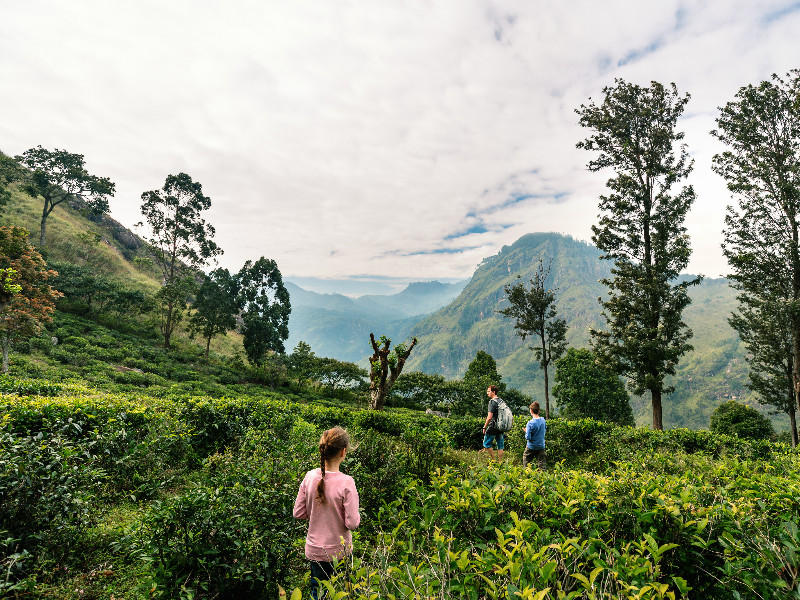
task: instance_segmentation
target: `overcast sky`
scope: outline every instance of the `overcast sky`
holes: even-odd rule
[[[711,135],[718,108],[732,99],[739,88],[800,67],[800,2],[771,0],[645,1],[324,0],[184,1],[0,0],[0,150],[13,156],[37,145],[84,154],[89,173],[109,177],[117,184],[110,215],[129,227],[140,220],[141,193],[162,187],[167,175],[187,172],[213,201],[205,218],[216,227],[216,241],[225,251],[218,264],[232,270],[262,255],[276,260],[284,276],[310,289],[354,294],[398,290],[408,281],[468,279],[480,261],[528,232],[556,231],[589,241],[607,174],[587,173],[588,152],[574,148],[588,133],[577,124],[576,108],[590,98],[601,101],[603,88],[618,77],[643,85],[672,82],[693,96],[679,125],[696,164],[690,180],[699,196],[687,222],[694,252],[688,271],[714,277],[728,272],[720,248],[724,208],[731,200],[722,180],[710,171],[711,158],[720,148]]]

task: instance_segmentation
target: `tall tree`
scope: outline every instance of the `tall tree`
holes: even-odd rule
[[[511,307],[498,311],[505,316],[514,318],[517,334],[524,340],[529,336],[536,336],[539,340],[539,345],[530,347],[539,363],[540,369],[544,371],[545,399],[546,418],[550,418],[549,377],[549,365],[563,354],[567,347],[566,336],[567,325],[565,319],[558,317],[555,302],[555,290],[547,289],[547,280],[549,276],[550,268],[545,268],[541,260],[530,282],[531,286],[528,290],[522,282],[504,287]]]
[[[204,276],[196,292],[194,301],[192,305],[194,311],[189,318],[189,330],[191,336],[200,335],[206,341],[205,357],[208,361],[211,338],[220,334],[225,335],[228,331],[236,328],[237,324],[236,317],[242,308],[238,300],[239,296],[238,282],[236,277],[232,276],[227,269],[219,268],[214,270],[208,275]]]
[[[162,189],[143,193],[141,211],[149,226],[151,234],[148,241],[152,247],[163,276],[163,287],[157,296],[162,310],[161,328],[165,348],[169,348],[172,335],[185,310],[187,297],[192,290],[197,271],[223,252],[212,239],[215,229],[202,218],[201,213],[211,207],[211,199],[203,195],[201,183],[192,181],[190,176],[184,173],[168,176]]]
[[[736,330],[748,350],[749,378],[748,387],[759,394],[764,403],[769,405],[789,416],[792,446],[797,447],[798,437],[792,375],[794,359],[791,330],[790,310],[785,302],[776,303],[771,300],[743,293],[739,297],[740,306],[738,312],[733,314],[729,320],[730,325]]]
[[[725,224],[723,250],[733,271],[730,277],[745,297],[760,298],[772,306],[785,305],[792,348],[792,378],[795,410],[800,410],[800,70],[792,70],[784,80],[776,75],[756,86],[750,85],[740,88],[735,99],[722,108],[717,119],[718,130],[711,132],[729,148],[713,158],[713,169],[726,180],[727,186],[738,201],[738,206],[728,206]],[[777,331],[780,322],[774,322]]]
[[[398,344],[391,350],[391,339],[381,335],[380,346],[375,339],[374,334],[370,333],[370,340],[374,353],[369,359],[370,365],[370,407],[374,410],[383,410],[389,392],[402,371],[404,364],[417,342],[417,338],[413,338],[410,346],[403,343]]]
[[[2,373],[8,373],[8,352],[13,342],[20,338],[33,336],[40,331],[42,324],[49,321],[55,308],[55,301],[62,295],[48,284],[48,280],[56,276],[56,272],[48,269],[41,256],[28,241],[29,232],[24,228],[2,226],[0,230],[0,275],[2,289],[0,293],[0,343],[2,347]]]
[[[678,277],[688,264],[691,251],[684,221],[696,195],[691,186],[683,186],[676,194],[671,190],[690,173],[692,166],[685,144],[675,147],[685,135],[675,130],[690,95],[680,96],[674,83],[667,87],[655,82],[643,87],[617,79],[614,86],[604,88],[604,101],[598,105],[592,102],[577,109],[580,125],[593,130],[593,134],[576,146],[599,154],[587,164],[590,171],[611,169],[617,174],[605,184],[612,193],[599,197],[600,223],[593,227],[593,242],[604,253],[601,258],[613,261],[612,278],[602,280],[608,288],[608,299],[600,299],[608,330],[591,330],[594,351],[600,360],[628,378],[630,388],[636,395],[650,391],[654,429],[663,429],[662,397],[675,389],[665,385],[665,376],[674,374],[679,358],[693,347],[688,342],[692,333],[682,320],[682,312],[691,302],[687,289],[701,281],[701,276],[678,282]]]
[[[89,174],[85,167],[84,156],[57,149],[51,151],[38,146],[25,152],[16,159],[30,170],[21,188],[33,198],[42,197],[44,201],[40,224],[40,247],[46,247],[46,227],[47,219],[56,206],[71,198],[78,198],[85,202],[94,214],[103,214],[109,211],[109,198],[115,193],[115,185],[110,179]]]
[[[556,361],[555,384],[553,391],[558,401],[561,415],[570,419],[589,418],[630,426],[636,425],[634,419],[625,385],[615,372],[597,361],[591,350],[570,348],[565,355]]]
[[[284,286],[281,274],[275,261],[261,257],[257,262],[247,261],[237,276],[239,282],[240,304],[243,308],[242,323],[243,345],[249,361],[256,366],[262,365],[269,352],[284,354],[284,342],[289,336],[288,323],[291,310],[289,291]]]

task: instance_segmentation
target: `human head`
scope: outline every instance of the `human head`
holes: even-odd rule
[[[487,389],[487,395],[494,396],[498,395],[499,389],[497,385],[490,385]]]
[[[331,461],[341,454],[343,450],[350,448],[350,438],[348,433],[340,427],[334,427],[324,432],[321,437],[319,443],[321,478],[317,487],[317,498],[323,505],[325,502],[324,481],[325,477],[326,463]]]
[[[534,401],[529,407],[531,414],[535,415],[539,415],[540,409],[540,405],[538,401]]]

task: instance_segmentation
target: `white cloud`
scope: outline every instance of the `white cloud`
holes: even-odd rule
[[[605,177],[586,172],[587,153],[574,149],[584,136],[573,110],[618,77],[644,84],[652,80],[672,82],[693,96],[681,125],[697,164],[692,179],[699,197],[687,221],[695,250],[690,269],[715,276],[727,271],[719,246],[727,191],[709,166],[716,144],[709,134],[717,108],[732,98],[738,88],[793,68],[800,13],[790,2],[590,2],[533,3],[525,1],[435,0],[325,2],[321,1],[127,2],[33,0],[4,5],[0,22],[0,115],[0,150],[15,154],[39,144],[85,154],[89,170],[118,183],[111,214],[127,226],[139,220],[140,193],[162,186],[167,174],[185,171],[202,184],[213,203],[208,217],[225,252],[220,264],[232,269],[262,255],[276,259],[285,276],[331,278],[390,276],[412,280],[467,277],[482,258],[530,231],[559,231],[588,240]]]

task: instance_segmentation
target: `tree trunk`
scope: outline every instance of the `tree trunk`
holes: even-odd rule
[[[162,332],[165,340],[164,345],[165,349],[170,349],[170,343],[171,335],[173,327],[173,311],[174,303],[171,301],[169,301],[167,307],[167,313]]]
[[[41,218],[40,225],[40,240],[39,244],[41,248],[45,248],[46,232],[46,221],[48,214],[48,206],[49,202],[46,198]]]
[[[207,363],[209,359],[209,352],[210,346],[211,336],[209,336],[208,335],[206,348],[205,353],[205,357]]]
[[[662,411],[662,393],[660,389],[658,390],[651,390],[653,421],[653,430],[663,430]]]
[[[2,373],[7,375],[9,368],[9,360],[8,353],[9,353],[10,341],[6,335],[2,340]]]
[[[796,419],[796,412],[794,404],[790,403],[788,412],[790,421],[791,442],[792,448],[796,448],[798,444],[798,435]]]
[[[546,406],[545,407],[546,419],[550,419],[550,412],[549,391],[549,387],[548,368],[546,365],[544,368],[544,375],[545,397],[545,402]]]
[[[384,405],[386,397],[386,391],[377,387],[370,391],[370,408],[373,410],[383,410]]]

